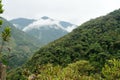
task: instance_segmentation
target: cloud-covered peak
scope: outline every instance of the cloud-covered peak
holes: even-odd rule
[[[57,20],[55,20],[49,17],[45,16],[42,17],[37,20],[33,20],[29,19],[31,20],[27,19],[22,20],[24,19],[16,19],[15,22],[12,23],[15,24],[17,28],[18,28],[26,32],[27,31],[29,31],[33,29],[38,29],[36,30],[40,29],[44,29],[42,28],[47,29],[52,29],[50,28],[55,29],[59,29],[64,31],[71,32],[75,27],[76,29],[76,25],[72,24],[68,22]],[[25,26],[21,25],[23,24],[28,24]],[[20,23],[15,23],[18,22]],[[29,21],[29,25],[28,23]]]
[[[50,18],[46,16],[44,16],[42,17],[40,18],[46,20],[49,19],[50,19]]]

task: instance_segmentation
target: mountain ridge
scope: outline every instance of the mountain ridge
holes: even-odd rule
[[[118,15],[111,15],[111,13],[105,16],[102,16],[95,19],[93,19],[83,24],[77,28],[72,31],[72,32],[65,36],[51,43],[46,46],[42,47],[39,51],[36,52],[32,58],[27,64],[27,65],[32,64],[35,66],[37,64],[44,64],[48,63],[57,64],[65,66],[69,63],[83,59],[91,61],[93,61],[92,64],[96,63],[99,64],[103,64],[101,65],[97,65],[97,67],[101,68],[104,63],[105,63],[106,59],[110,59],[113,56],[117,58],[119,54],[119,48],[118,50],[119,45],[120,33],[119,35],[120,27],[120,22],[119,18],[120,14],[120,10],[115,10],[117,11],[113,11]],[[105,57],[103,60],[101,56]],[[96,58],[98,58],[98,59],[96,62]],[[115,48],[115,52],[114,50]],[[101,60],[103,61],[100,61]]]
[[[73,79],[83,79],[98,80],[100,79],[105,80],[120,79],[120,76],[118,75],[120,58],[120,9],[118,10],[116,10],[104,16],[99,17],[94,19],[92,19],[82,24],[82,25],[75,29],[70,33],[69,33],[61,38],[58,39],[39,49],[33,56],[30,60],[20,68],[19,68],[12,72],[14,73],[9,75],[11,76],[15,75],[15,77],[10,77],[10,79],[19,79],[23,78],[24,80],[30,76],[32,76],[28,74],[27,76],[26,74],[20,75],[18,74],[27,73],[35,74],[35,76],[39,79],[46,79],[46,75],[48,78],[49,79],[68,79],[68,80],[72,78]],[[63,70],[64,69],[62,73],[62,77],[59,77],[61,72],[62,68]],[[117,61],[119,62],[115,63],[114,62]],[[111,62],[114,61],[113,62],[112,64]],[[66,72],[63,72],[65,71],[66,69]],[[55,74],[59,73],[58,74],[58,75]],[[52,64],[52,68],[51,66]]]
[[[70,32],[75,28],[77,27],[77,25],[69,23],[70,22],[65,21],[55,20],[49,17],[45,16],[44,16],[39,19],[32,19],[22,18],[18,18],[10,20],[10,22],[14,24],[14,26],[15,24],[17,28],[17,25],[21,25],[25,27],[24,28],[28,26],[34,24],[32,23],[37,23],[38,25],[39,26],[43,27],[45,25],[52,25],[50,24],[54,25],[58,25],[59,28],[59,26],[65,28],[66,28],[65,30],[67,31]],[[67,29],[68,26],[70,28],[72,26],[73,26],[71,30],[66,30]],[[24,32],[23,28],[22,29]],[[25,22],[26,22],[26,23],[25,24]],[[42,25],[43,26],[41,26],[41,25]]]
[[[37,38],[41,41],[43,45],[53,41],[67,34],[77,27],[77,26],[71,23],[63,21],[57,20],[55,20],[49,17],[45,16],[41,17],[40,19],[36,19],[29,24],[26,25],[28,26],[24,26],[21,30],[28,34],[33,36]],[[22,23],[17,24],[13,23],[15,25],[19,25]],[[15,26],[18,27],[20,26]],[[16,18],[15,20],[17,20]],[[28,20],[27,22],[29,22]]]

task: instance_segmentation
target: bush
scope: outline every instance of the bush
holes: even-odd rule
[[[104,76],[106,80],[116,80],[120,79],[120,60],[112,59],[114,60],[108,60],[108,61],[102,69],[103,78]]]

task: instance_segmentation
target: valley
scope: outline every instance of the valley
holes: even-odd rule
[[[26,64],[25,64],[20,68],[18,68],[10,72],[8,78],[9,79],[16,80],[21,78],[24,80],[34,75],[35,76],[35,80],[46,80],[44,79],[50,80],[50,79],[54,80],[58,79],[60,80],[65,79],[72,80],[70,79],[78,80],[82,79],[82,80],[86,79],[95,80],[101,80],[99,79],[106,80],[119,79],[119,75],[117,73],[116,69],[119,69],[119,64],[118,66],[114,66],[120,63],[119,59],[120,55],[119,56],[120,40],[119,42],[120,38],[120,18],[119,20],[120,14],[120,10],[116,10],[104,16],[99,17],[95,19],[92,19],[84,23],[80,26],[61,38],[58,39],[42,47],[33,55],[31,59],[30,58]],[[24,75],[19,75],[18,73],[22,74]],[[14,77],[10,77],[13,76],[14,74]],[[115,67],[114,68],[114,69],[111,68]],[[112,74],[115,73],[114,75]]]
[[[103,0],[98,1],[96,0],[91,1],[81,0],[37,0],[39,1],[31,0],[16,0],[12,1],[0,0],[0,58],[0,80],[120,80],[120,9],[119,0],[111,0],[107,1]]]

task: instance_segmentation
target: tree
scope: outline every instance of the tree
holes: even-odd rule
[[[105,77],[106,80],[119,80],[120,78],[120,60],[112,59],[114,60],[108,60],[108,61],[102,69],[102,73],[103,77]]]
[[[2,40],[1,41],[0,54],[0,80],[6,80],[6,65],[5,67],[4,62],[5,60],[3,58],[4,54],[1,52],[3,52],[3,48],[6,41],[7,43],[9,40],[11,31],[9,27],[5,27],[1,34],[0,33],[1,37]],[[3,7],[2,3],[2,0],[0,0],[0,14],[4,13],[3,12],[2,5]],[[0,27],[2,27],[2,20],[0,20]]]

